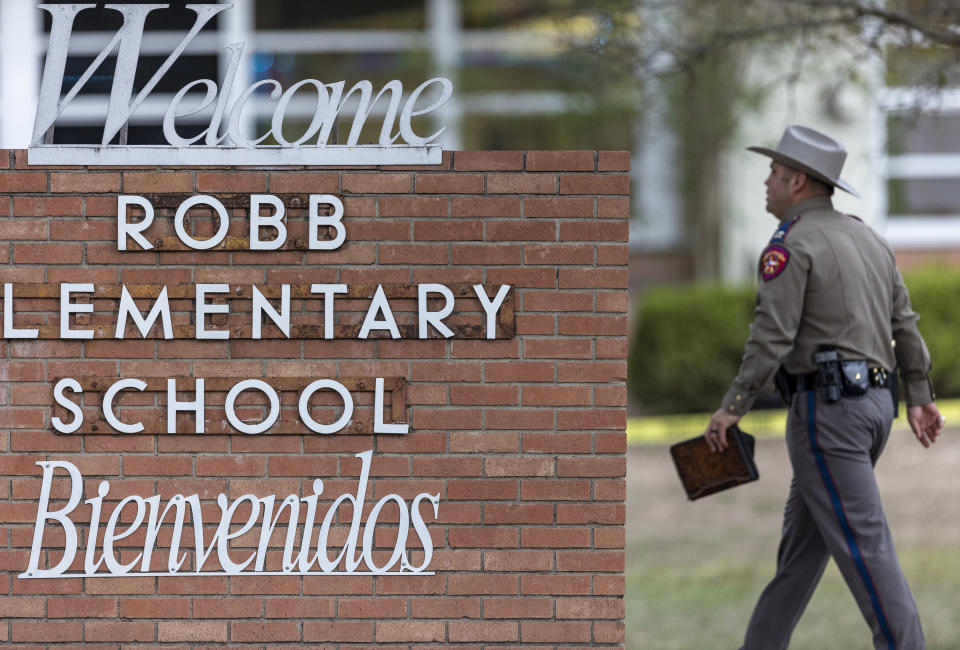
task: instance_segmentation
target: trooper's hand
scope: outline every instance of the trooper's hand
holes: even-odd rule
[[[711,417],[707,429],[704,434],[707,443],[711,450],[715,452],[719,452],[727,448],[728,444],[727,433],[728,428],[738,423],[741,418],[737,415],[730,414],[722,409],[718,409]]]
[[[907,408],[907,418],[910,426],[918,440],[924,447],[928,447],[935,442],[941,431],[945,421],[934,402],[923,405]]]

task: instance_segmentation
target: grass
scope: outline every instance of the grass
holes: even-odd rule
[[[761,437],[756,448],[761,481],[694,502],[686,502],[664,443],[633,445],[628,449],[628,504],[626,581],[626,647],[645,650],[705,650],[738,648],[757,597],[773,574],[783,506],[791,474],[783,437]],[[955,470],[960,459],[960,429],[947,430],[939,443],[929,450],[923,449],[906,430],[902,417],[877,468],[878,481],[903,568],[918,603],[929,650],[960,649],[960,617],[956,616],[957,586],[960,582],[960,514],[960,474]],[[867,625],[832,561],[793,637],[791,650],[869,650],[872,646]],[[944,405],[948,421],[960,422],[960,414],[951,418],[952,405]]]

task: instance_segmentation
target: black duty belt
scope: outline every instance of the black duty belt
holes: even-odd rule
[[[785,372],[791,394],[814,389],[821,387],[820,381],[821,373],[814,371],[809,373],[794,375]],[[867,377],[870,386],[882,388],[889,388],[891,385],[891,374],[886,369],[879,367],[870,367],[867,371]]]

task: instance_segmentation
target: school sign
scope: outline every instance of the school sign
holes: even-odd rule
[[[374,96],[369,83],[302,81],[285,89],[263,79],[277,105],[267,133],[243,134],[237,126],[249,88],[230,104],[230,72],[244,44],[230,45],[227,78],[191,82],[171,101],[162,124],[169,145],[142,147],[111,143],[167,65],[135,94],[132,82],[146,15],[167,5],[107,5],[123,15],[123,25],[98,59],[116,54],[118,62],[101,143],[53,145],[47,136],[74,91],[60,95],[71,30],[76,14],[96,5],[45,5],[52,27],[33,142],[29,150],[0,152],[0,209],[5,226],[0,252],[3,322],[0,350],[0,560],[9,591],[0,601],[0,640],[6,644],[243,644],[544,645],[623,646],[628,154],[624,152],[441,152],[437,133],[421,135],[413,118],[436,109],[454,90],[446,79],[429,80],[407,94],[393,81]],[[285,101],[308,90],[317,98],[317,111],[306,133],[284,136]],[[378,145],[359,146],[355,137],[377,101],[388,104]],[[179,135],[176,119],[205,107],[214,116],[203,133],[187,142]],[[170,62],[225,5],[187,5],[197,18]],[[334,117],[352,128],[347,145],[327,143]],[[354,114],[346,117],[343,100],[352,93],[361,99]]]

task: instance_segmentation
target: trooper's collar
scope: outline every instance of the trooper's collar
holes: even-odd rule
[[[815,196],[803,200],[790,207],[780,222],[782,224],[787,223],[803,213],[815,209],[833,209],[832,200],[829,196]]]

